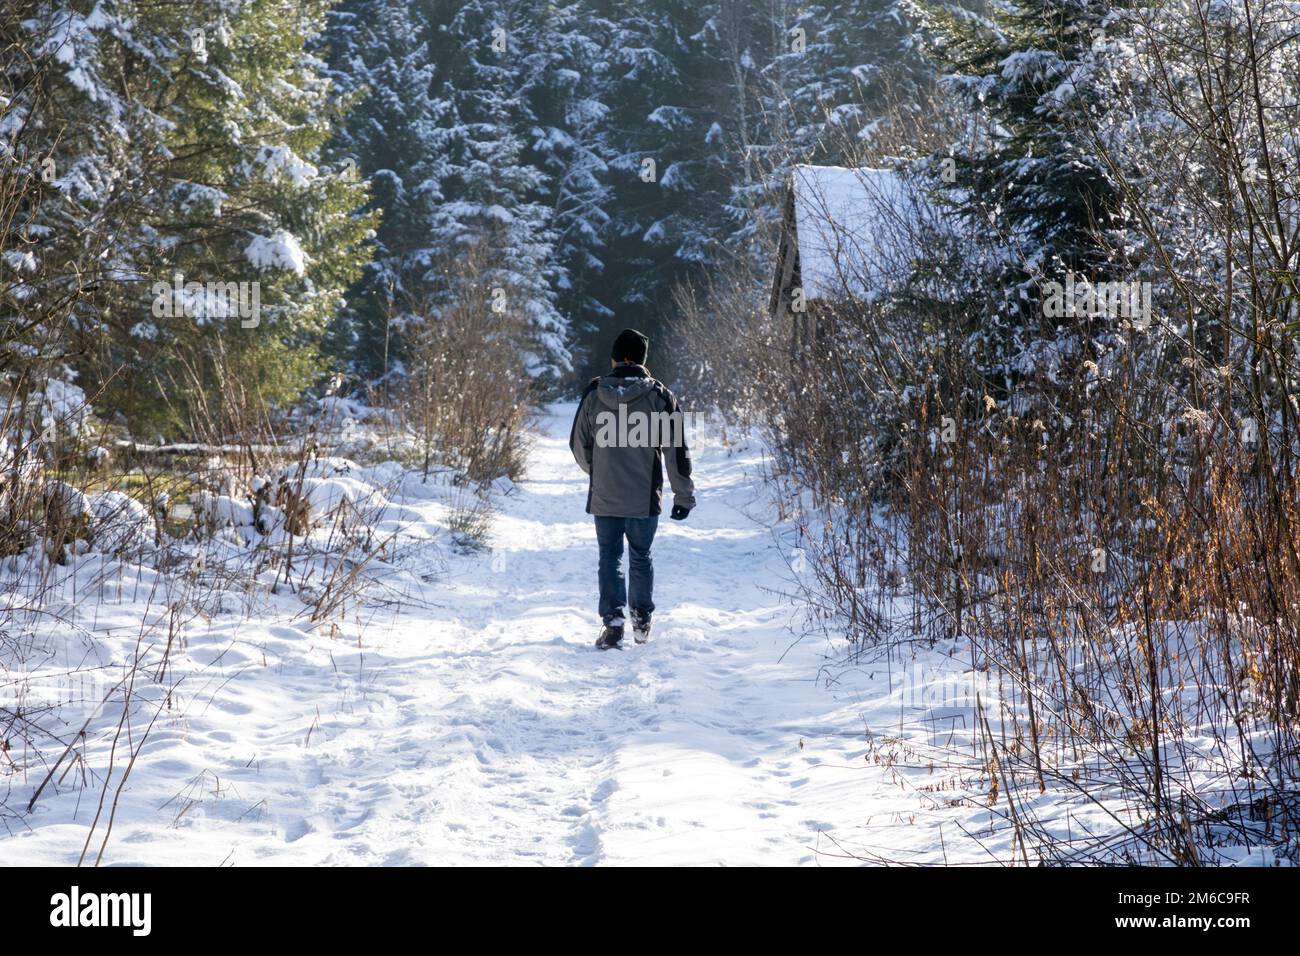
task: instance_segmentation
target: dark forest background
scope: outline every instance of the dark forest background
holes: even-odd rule
[[[322,48],[338,88],[358,98],[331,148],[354,158],[374,185],[373,206],[383,210],[373,261],[349,292],[346,319],[348,355],[369,375],[383,374],[388,305],[434,286],[447,253],[470,241],[486,241],[489,260],[538,326],[553,332],[543,361],[581,378],[600,370],[610,335],[626,325],[643,329],[662,347],[673,320],[672,289],[732,257],[772,255],[764,228],[776,218],[792,162],[841,162],[844,144],[868,132],[886,101],[911,101],[923,76],[932,75],[905,10],[893,0],[811,3],[777,0],[705,2],[490,0],[400,3],[383,0],[350,0],[331,10]]]

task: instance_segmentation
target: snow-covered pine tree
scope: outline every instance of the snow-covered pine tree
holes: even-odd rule
[[[449,263],[467,248],[485,247],[489,266],[478,279],[485,307],[515,310],[528,319],[531,340],[523,345],[523,365],[530,375],[559,375],[570,367],[568,323],[557,307],[557,265],[553,207],[542,199],[549,194],[548,175],[527,160],[527,109],[524,102],[525,56],[537,46],[527,3],[504,0],[473,0],[467,3],[434,2],[431,13],[430,54],[438,68],[435,84],[437,123],[446,144],[447,163],[429,241]],[[436,301],[439,283],[456,272],[435,267],[425,277]]]
[[[143,157],[107,149],[137,118],[118,97],[110,97],[98,52],[100,34],[114,19],[101,13],[93,19],[65,5],[31,0],[10,5],[0,25],[0,187],[3,191],[5,215],[0,274],[0,407],[18,407],[30,393],[44,391],[51,376],[64,384],[77,374],[70,364],[99,325],[104,297],[98,283],[106,260],[117,261],[121,254],[105,211],[130,196],[112,188],[115,182],[137,182]],[[93,94],[102,111],[99,149],[91,150],[77,135],[87,93]]]
[[[555,234],[557,305],[576,334],[593,327],[612,313],[604,301],[605,246],[611,189],[607,182],[609,171],[601,150],[600,134],[609,112],[597,82],[596,70],[605,53],[596,35],[602,24],[593,22],[584,2],[557,4],[546,0],[534,0],[526,6],[534,28],[519,39],[530,46],[520,51],[523,68],[521,104],[527,129],[527,159],[547,175],[544,199],[553,209],[552,224]]]
[[[52,69],[42,88],[26,88],[16,105],[40,133],[29,149],[51,161],[50,189],[28,228],[42,238],[35,267],[55,286],[87,286],[74,327],[76,365],[106,385],[100,403],[161,427],[188,424],[192,403],[208,400],[210,410],[232,395],[218,385],[229,370],[236,370],[246,398],[262,401],[292,400],[323,371],[320,343],[326,323],[368,254],[362,244],[372,222],[355,214],[367,187],[317,168],[318,153],[341,106],[305,44],[322,29],[327,0],[255,0],[239,5],[209,1],[122,10],[98,3],[88,15],[64,5],[38,5],[21,28],[32,32],[31,48]],[[248,283],[243,315],[212,284]],[[86,242],[105,242],[105,253],[86,263]],[[210,389],[206,399],[189,391],[195,385]]]
[[[338,165],[353,168],[372,185],[372,207],[383,214],[376,230],[374,259],[350,291],[337,323],[338,348],[367,379],[385,373],[400,356],[389,322],[395,319],[400,327],[402,310],[436,260],[438,250],[430,245],[434,210],[443,197],[441,184],[447,170],[447,131],[436,124],[438,105],[432,93],[435,73],[426,39],[429,29],[424,7],[382,0],[346,0],[330,11],[324,46],[330,65],[329,74],[339,90],[357,101],[331,139],[330,152]]]
[[[933,177],[937,183],[949,186],[948,200],[974,221],[986,222],[1006,251],[1004,274],[987,276],[989,287],[1003,290],[1004,299],[997,313],[1022,325],[1033,325],[1041,311],[1037,285],[1071,270],[1092,275],[1104,270],[1108,255],[1103,235],[1118,207],[1118,195],[1082,129],[1086,126],[1085,114],[1096,107],[1094,45],[1112,6],[1100,0],[1017,0],[992,6],[981,16],[951,5],[921,3],[934,55],[950,73],[946,80],[962,94],[974,118],[977,133],[932,160],[938,169],[950,158],[953,175]]]
[[[726,114],[726,69],[715,24],[716,4],[669,1],[650,6],[623,0],[596,0],[594,7],[609,27],[603,71],[603,100],[610,104],[610,117],[601,140],[611,171],[610,277],[615,315],[601,330],[602,339],[616,326],[635,325],[654,335],[663,328],[673,284],[710,260],[713,245],[727,231],[724,204],[730,184],[725,165],[725,134],[719,119]]]
[[[1051,283],[1070,283],[1072,274],[1094,282],[1112,278],[1112,246],[1107,236],[1120,215],[1120,197],[1085,130],[1103,92],[1097,80],[1097,57],[1106,55],[1097,39],[1112,6],[1099,0],[1009,0],[976,13],[956,5],[918,0],[917,6],[933,55],[947,73],[943,80],[969,111],[968,131],[917,166],[966,233],[967,251],[948,266],[942,282],[959,292],[953,314],[968,317],[956,332],[980,369],[987,388],[1005,394],[1016,392],[1022,411],[1038,392],[1057,388],[1054,369],[1093,358],[1111,324],[1089,315],[1061,315],[1049,307]]]
[[[789,48],[777,61],[790,112],[792,145],[834,163],[843,160],[842,143],[861,137],[876,120],[887,100],[909,101],[924,85],[927,62],[914,25],[903,4],[895,0],[838,0],[828,3],[794,4],[788,32]]]

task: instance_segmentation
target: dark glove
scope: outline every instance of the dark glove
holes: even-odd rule
[[[690,512],[690,509],[679,505],[674,505],[672,509],[670,517],[674,520],[682,521],[686,519]]]

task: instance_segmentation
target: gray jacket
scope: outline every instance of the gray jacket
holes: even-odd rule
[[[577,463],[590,476],[587,512],[597,516],[642,517],[660,514],[663,479],[661,461],[666,462],[675,505],[690,509],[695,506],[691,461],[686,443],[685,421],[674,395],[641,365],[620,365],[607,375],[593,379],[584,391],[571,429],[570,446]]]

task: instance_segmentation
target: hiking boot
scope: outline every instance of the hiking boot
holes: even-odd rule
[[[624,633],[624,623],[622,619],[618,618],[605,623],[596,642],[597,649],[608,649],[620,646]]]

